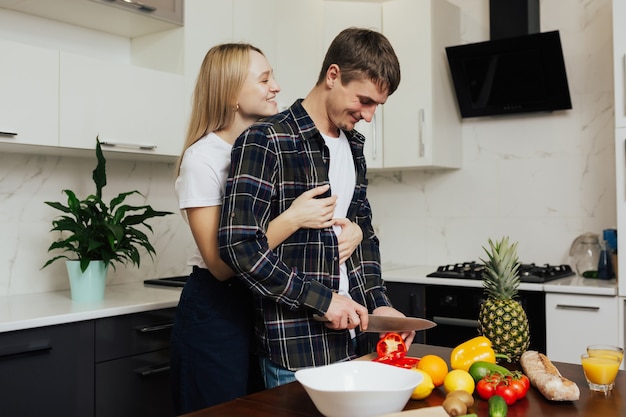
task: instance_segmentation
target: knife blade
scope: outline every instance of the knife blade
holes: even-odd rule
[[[414,331],[412,330],[419,331],[429,329],[434,327],[438,324],[432,321],[420,318],[412,317],[399,317],[375,315],[370,314],[368,326],[364,332],[389,332],[393,331],[397,332]]]
[[[426,330],[434,327],[437,325],[435,322],[425,319],[413,317],[398,317],[377,315],[369,314],[368,317],[369,320],[368,327],[364,332],[394,332],[417,331]],[[322,316],[314,315],[314,319],[318,321],[328,321],[328,319]]]

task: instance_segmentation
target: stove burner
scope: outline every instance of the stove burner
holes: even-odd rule
[[[542,266],[538,266],[533,263],[529,264],[520,264],[519,270],[520,281],[528,283],[542,283],[553,280],[573,275],[575,274],[569,265],[553,265],[545,264]],[[468,262],[439,266],[436,271],[427,275],[429,277],[453,278],[458,279],[482,279],[482,274],[485,269],[485,264],[473,262]]]

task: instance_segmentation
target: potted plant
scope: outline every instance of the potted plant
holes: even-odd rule
[[[106,275],[109,265],[117,263],[125,264],[129,262],[136,266],[140,266],[140,255],[139,248],[143,247],[151,257],[156,253],[146,234],[136,227],[142,225],[152,232],[151,226],[146,223],[150,218],[165,216],[173,213],[162,211],[155,211],[150,205],[134,206],[123,204],[126,197],[135,194],[143,195],[137,190],[121,193],[112,199],[108,205],[102,199],[102,190],[106,185],[106,161],[102,152],[100,143],[97,137],[96,144],[97,165],[92,176],[97,192],[80,201],[72,190],[62,190],[67,196],[67,205],[57,202],[44,202],[49,206],[65,213],[52,222],[52,231],[61,232],[61,237],[49,246],[48,252],[59,249],[73,253],[73,257],[63,254],[53,257],[44,264],[43,268],[60,259],[65,257],[73,300],[96,301],[103,298]],[[89,283],[90,277],[96,279],[97,284]],[[96,293],[88,294],[93,288]]]

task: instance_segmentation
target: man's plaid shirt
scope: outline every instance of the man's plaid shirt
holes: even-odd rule
[[[329,153],[317,128],[298,100],[288,110],[254,124],[237,139],[232,150],[232,164],[227,182],[219,232],[220,255],[252,289],[255,299],[256,327],[260,353],[281,366],[293,370],[304,367],[324,365],[356,357],[348,331],[332,331],[311,317],[316,313],[323,315],[330,305],[332,293],[339,289],[339,256],[337,238],[332,229],[300,229],[273,251],[269,249],[265,234],[269,222],[287,209],[295,199],[305,191],[329,183],[328,171]],[[390,305],[381,276],[379,244],[371,223],[371,209],[366,196],[366,165],[363,153],[364,137],[354,131],[346,132],[353,154],[356,170],[356,186],[347,217],[359,225],[364,233],[363,241],[347,262],[351,298],[368,307],[370,312],[379,306]]]

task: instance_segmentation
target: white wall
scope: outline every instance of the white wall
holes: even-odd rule
[[[467,119],[463,121],[463,169],[454,171],[435,172],[410,171],[371,175],[370,192],[375,224],[380,233],[384,264],[424,264],[433,265],[478,259],[488,238],[507,234],[518,242],[521,261],[552,264],[568,262],[569,244],[577,234],[616,226],[613,133],[611,1],[542,0],[541,5],[541,31],[560,30],[574,109],[558,113],[495,118]],[[80,194],[92,192],[91,172],[95,166],[95,158],[79,158],[0,153],[0,295],[42,292],[69,288],[62,261],[40,271],[48,256],[46,249],[55,236],[48,232],[57,213],[42,202],[62,200],[62,189],[71,189]],[[186,274],[186,252],[191,244],[191,235],[178,214],[154,221],[157,256],[154,263],[146,257],[140,269],[119,267],[108,275],[110,284],[131,280]],[[172,168],[169,164],[109,160],[108,165],[109,184],[105,190],[106,199],[131,188],[143,192],[154,209],[176,211]],[[130,59],[129,45],[124,39],[47,22],[51,29],[24,41],[51,42],[69,49],[80,36],[90,36],[89,44],[99,43],[103,49],[81,52],[111,55],[123,60]],[[450,0],[463,10],[462,29],[464,42],[476,42],[488,39],[488,0]],[[0,9],[0,36],[25,36],[24,27],[41,27],[41,23]]]
[[[569,263],[569,245],[576,236],[587,231],[601,233],[603,228],[616,228],[614,146],[611,1],[541,0],[541,31],[560,30],[573,106],[572,110],[546,114],[468,119],[463,120],[463,168],[457,171],[435,172],[407,172],[371,176],[370,196],[380,236],[384,262],[388,264],[412,263],[434,265],[475,260],[485,255],[481,247],[487,244],[487,239],[508,235],[519,243],[519,255],[522,262],[549,263]],[[487,0],[450,0],[462,9],[462,43],[489,40],[489,9]]]

